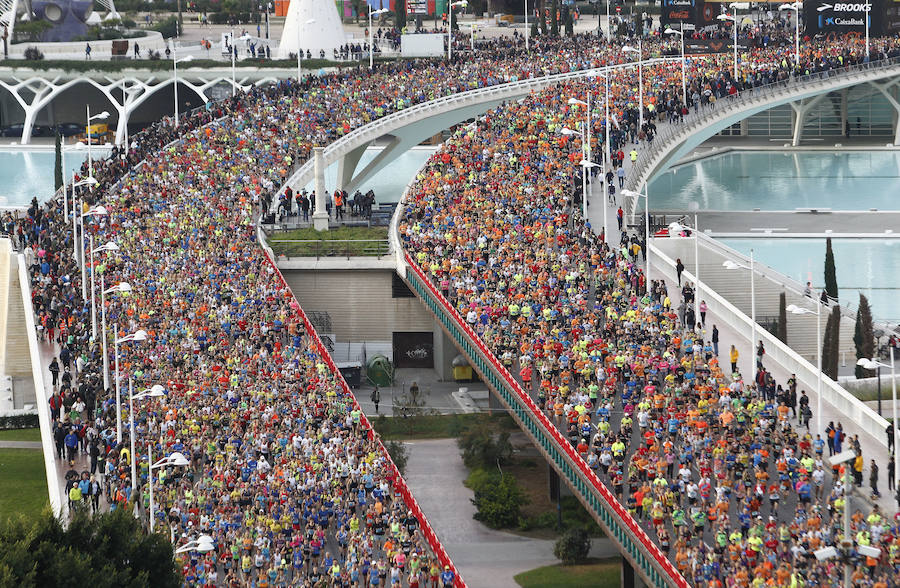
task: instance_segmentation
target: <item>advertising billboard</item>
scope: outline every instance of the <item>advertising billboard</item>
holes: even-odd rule
[[[663,0],[662,4],[660,21],[665,25],[673,23],[694,23],[696,16],[695,0]]]
[[[869,34],[873,36],[882,34],[885,11],[884,1],[880,0],[872,0],[868,2],[832,2],[824,0],[806,0],[803,4],[803,9],[806,21],[806,30],[813,34],[827,33],[846,34],[850,33],[865,34],[866,24],[866,19],[869,20]]]

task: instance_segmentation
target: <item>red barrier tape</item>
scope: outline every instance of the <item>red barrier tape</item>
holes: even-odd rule
[[[434,286],[408,252],[404,252],[405,260],[434,296],[457,323],[457,327],[461,329],[480,350],[519,398],[531,411],[548,433],[575,464],[612,509],[632,532],[660,566],[679,588],[689,588],[688,582],[652,541],[639,524],[601,481],[571,445],[534,402],[530,396],[523,391],[518,383],[462,318]]]
[[[449,565],[455,576],[454,587],[459,588],[467,588],[465,583],[412,494],[379,437],[375,434],[370,422],[362,410],[355,396],[351,391],[341,373],[334,363],[327,349],[322,342],[307,316],[298,303],[294,309],[304,325],[305,330],[313,339],[318,352],[337,379],[345,394],[353,399],[353,406],[361,412],[361,425],[368,430],[370,439],[374,438],[380,452],[390,465],[393,489],[399,491],[402,498],[407,507],[419,521],[422,534],[438,558],[442,567]],[[287,290],[295,300],[297,300],[282,273],[266,250],[262,248],[266,259],[275,271],[281,282],[283,288]]]

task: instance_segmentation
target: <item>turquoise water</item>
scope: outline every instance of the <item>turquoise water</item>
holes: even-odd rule
[[[417,171],[432,154],[436,151],[437,147],[417,147],[398,156],[396,160],[377,173],[359,189],[364,193],[371,189],[375,191],[376,202],[398,202],[405,188]],[[337,164],[327,167],[325,174],[325,185],[329,192],[334,190],[337,180]],[[381,147],[369,147],[363,155],[357,167],[357,171],[361,170],[380,153]],[[314,186],[311,182],[306,186],[306,190],[313,190]]]
[[[840,299],[855,309],[858,305],[858,292],[868,297],[875,318],[891,322],[900,322],[900,239],[833,239],[832,243]],[[801,284],[811,281],[814,288],[821,290],[824,284],[825,239],[800,239],[779,238],[775,239],[718,239],[723,243],[747,255],[753,247],[755,259],[796,280]]]
[[[52,196],[55,191],[54,175],[55,153],[51,151],[0,151],[0,206],[18,207],[23,206],[27,207],[33,198],[43,201]],[[83,151],[78,153],[68,152],[66,156],[66,168],[63,175],[70,182],[72,172],[80,168],[81,163],[87,159],[87,152]],[[92,150],[92,155],[95,159],[102,156],[107,150],[98,148]]]
[[[900,210],[900,152],[806,152],[790,153],[741,151],[716,156],[673,168],[652,182],[649,187],[652,209],[657,210],[750,210],[756,208],[763,210],[792,210],[798,207],[816,207],[837,210]]]

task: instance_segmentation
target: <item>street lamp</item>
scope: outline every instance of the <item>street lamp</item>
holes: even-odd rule
[[[896,452],[896,444],[900,439],[900,435],[898,427],[897,400],[896,376],[894,354],[894,347],[890,345],[890,364],[888,365],[873,359],[865,358],[860,358],[856,364],[868,370],[877,369],[878,385],[879,414],[881,414],[881,393],[880,370],[882,367],[891,369],[892,387],[893,421],[891,425],[894,430],[894,445],[893,447]],[[900,480],[900,471],[895,467],[894,475],[895,487]]]
[[[178,108],[178,97],[177,74],[177,64],[183,62],[188,62],[193,60],[193,56],[189,55],[180,59],[176,59],[175,45],[173,41],[172,45],[173,49],[173,72],[174,94],[174,127],[177,128],[178,126],[179,113]]]
[[[793,3],[779,5],[779,10],[790,10],[794,11],[795,29],[795,68],[799,68],[799,27],[800,11],[802,8],[802,2],[797,2]]]
[[[107,347],[106,315],[105,308],[105,294],[126,293],[131,292],[132,288],[128,282],[122,282],[108,289],[105,289],[104,276],[101,272],[101,321],[102,343],[104,386],[104,391],[109,389],[109,371]],[[97,249],[107,251],[115,251],[120,248],[114,243],[111,242]]]
[[[745,269],[749,269],[750,273],[751,293],[751,339],[752,381],[756,382],[757,367],[755,355],[756,337],[755,293],[755,277],[754,254],[753,249],[751,249],[749,258],[750,262],[749,266],[738,263],[731,260],[724,261],[722,265],[728,270]]]
[[[137,458],[135,451],[135,429],[133,405],[135,400],[165,396],[165,390],[162,386],[158,384],[135,395],[133,392],[133,381],[129,377],[129,400],[130,422],[131,472],[132,492],[136,492],[137,484],[136,462]]]
[[[96,320],[95,297],[94,269],[93,256],[94,247],[93,244],[93,234],[89,236],[90,252],[91,276],[91,308],[92,338],[96,339]],[[107,210],[102,204],[91,208],[81,215],[82,219],[82,236],[84,233],[84,217],[103,216],[109,215]],[[82,238],[81,244],[82,260],[82,295],[84,300],[87,296],[86,287],[86,276],[85,259],[84,242]]]
[[[822,343],[821,328],[821,304],[818,299],[813,298],[816,304],[816,310],[814,311],[792,304],[787,306],[786,309],[790,313],[799,315],[806,314],[812,314],[816,316],[817,326],[817,345],[816,349],[817,359],[817,429],[819,432],[823,431],[822,424],[822,354],[821,347]]]
[[[86,134],[88,150],[89,170],[89,177],[93,177],[92,163],[91,148],[92,140],[90,131],[91,121],[96,120],[104,120],[109,118],[110,114],[108,111],[104,111],[91,117],[89,103],[86,106],[87,117]]]
[[[76,196],[75,189],[84,186],[94,186],[99,183],[96,179],[92,177],[85,178],[87,179],[72,183],[72,220],[73,242],[73,256],[77,261],[79,256],[78,239],[78,222],[81,217],[76,211]],[[84,288],[84,272],[82,272],[82,284]],[[83,299],[86,293],[83,290]],[[83,256],[82,258],[82,266],[83,264]]]
[[[298,23],[297,28],[297,74],[298,86],[302,79],[301,67],[302,65],[302,51],[300,45],[300,40],[301,26],[299,22]],[[314,19],[309,19],[304,23],[307,25],[315,24],[316,20]],[[298,22],[301,15],[298,9],[297,13]]]
[[[373,15],[380,15],[389,12],[389,10],[385,8],[373,11],[371,5],[369,5],[369,70],[373,69],[374,53],[373,25],[372,20]]]
[[[178,452],[174,452],[167,457],[161,459],[157,462],[153,464],[152,455],[152,444],[148,444],[148,461],[150,465],[148,470],[149,478],[149,519],[150,531],[153,532],[154,528],[153,471],[155,469],[172,466],[183,467],[188,466],[190,463],[184,455]]]
[[[645,209],[644,213],[645,231],[645,242],[644,246],[645,258],[645,291],[649,293],[650,259],[649,236],[650,227],[649,224],[649,192],[646,182],[644,185],[644,193],[635,192],[627,189],[622,191],[623,196],[637,199],[641,197],[645,198]]]
[[[525,38],[526,52],[530,52],[529,43],[529,38],[528,15],[528,0],[524,0],[524,12],[525,34]]]
[[[675,34],[680,37],[681,51],[681,65],[683,97],[683,103],[684,107],[687,107],[686,92],[686,72],[685,74],[686,65],[684,35],[683,31],[676,30],[668,27],[664,32],[667,34]]]
[[[452,22],[453,8],[458,6],[464,8],[468,5],[468,0],[459,0],[459,1],[450,3],[448,7],[448,61],[452,61]]]
[[[638,57],[639,75],[639,130],[642,129],[644,120],[643,107],[643,93],[642,70],[642,41],[640,37],[638,39],[638,49],[627,45],[622,48],[623,52],[630,53],[637,53]]]
[[[736,83],[738,76],[738,32],[739,22],[737,16],[737,8],[745,9],[749,8],[749,3],[744,3],[734,2],[729,5],[732,10],[732,15],[720,14],[717,18],[723,21],[733,21],[734,47],[734,80]]]
[[[119,359],[118,348],[119,344],[130,342],[138,342],[146,340],[147,336],[146,331],[139,329],[133,333],[122,337],[114,339],[115,378],[116,411],[117,443],[121,443],[122,436],[121,415],[121,405],[119,367]]]

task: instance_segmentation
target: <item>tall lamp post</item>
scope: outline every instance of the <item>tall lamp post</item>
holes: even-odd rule
[[[178,127],[179,112],[178,105],[178,95],[177,72],[177,64],[179,63],[188,62],[193,60],[193,56],[189,55],[180,59],[176,59],[175,45],[173,41],[173,73],[174,95],[174,128]]]
[[[733,21],[733,41],[734,49],[733,53],[734,63],[734,80],[737,81],[738,75],[738,35],[739,21],[737,15],[738,8],[745,9],[749,8],[749,3],[743,2],[734,2],[729,5],[732,11],[732,15],[724,14],[718,15],[717,19],[724,21]]]
[[[464,8],[468,5],[468,0],[459,0],[459,1],[450,3],[448,7],[448,61],[452,61],[452,26],[453,8],[458,6]]]
[[[97,332],[95,294],[95,281],[94,276],[95,272],[93,256],[94,249],[93,242],[93,234],[89,236],[91,274],[90,278],[91,282],[91,289],[90,293],[91,301],[92,338],[96,338]],[[81,215],[82,219],[82,236],[84,233],[84,217],[104,216],[108,215],[107,209],[102,205],[93,207]],[[81,242],[82,262],[82,289],[83,299],[87,298],[86,285],[86,277],[84,242],[83,238]]]
[[[99,183],[95,178],[90,177],[80,181],[72,183],[72,213],[73,249],[73,256],[77,261],[79,257],[78,234],[78,222],[81,217],[76,210],[76,188],[84,186],[93,186]],[[82,285],[84,289],[84,273],[82,270]],[[83,298],[87,296],[83,290]],[[82,259],[82,268],[83,266],[83,257]]]
[[[114,339],[115,383],[116,411],[117,443],[121,443],[122,437],[121,412],[120,378],[119,367],[119,360],[118,345],[129,342],[138,342],[146,340],[147,336],[147,332],[141,329],[123,337]]]
[[[755,296],[755,274],[754,253],[752,248],[750,251],[749,266],[729,260],[724,261],[722,265],[727,269],[731,270],[742,269],[748,269],[750,272],[751,296],[751,345],[752,381],[756,382],[757,367],[755,354],[756,342],[756,331]]]
[[[639,36],[638,41],[638,47],[636,48],[627,45],[622,48],[623,51],[627,53],[637,53],[638,57],[639,79],[639,127],[643,128],[644,117],[643,108],[643,94],[642,61],[642,41]]]
[[[525,40],[526,52],[530,52],[529,43],[529,37],[530,33],[528,23],[528,0],[524,0],[524,12],[525,34]]]
[[[681,52],[681,71],[682,85],[683,105],[687,108],[686,91],[686,63],[685,50],[684,35],[683,31],[676,30],[668,27],[664,32],[667,34],[674,34],[680,36]]]
[[[649,292],[650,260],[649,235],[650,228],[649,223],[649,194],[647,185],[645,182],[643,194],[626,189],[622,191],[623,196],[637,200],[642,197],[645,199],[644,214],[645,232],[645,242],[644,246],[645,260],[645,291]]]
[[[779,5],[779,10],[789,10],[794,11],[795,31],[795,68],[799,68],[799,29],[800,11],[802,8],[802,2],[796,2],[792,3]]]
[[[160,385],[155,385],[137,394],[133,394],[133,383],[131,378],[129,378],[129,403],[130,425],[131,475],[132,492],[135,492],[137,487],[137,478],[136,465],[137,457],[135,451],[135,431],[134,412],[133,408],[135,400],[140,400],[148,398],[160,397],[165,395],[165,389]]]
[[[374,49],[373,26],[372,16],[379,15],[389,12],[389,10],[385,8],[373,11],[371,5],[369,5],[369,70],[373,69],[374,61]]]
[[[879,414],[881,414],[880,371],[882,367],[891,369],[892,388],[893,422],[892,421],[894,444],[893,449],[896,453],[896,444],[900,439],[900,429],[898,429],[897,397],[896,376],[895,368],[894,347],[890,345],[890,364],[885,364],[876,360],[868,358],[860,358],[856,364],[868,370],[877,369],[879,381],[878,386]],[[894,475],[895,489],[900,481],[900,472],[895,466]]]
[[[108,390],[110,385],[108,356],[107,349],[107,332],[106,325],[105,294],[124,293],[131,292],[132,288],[128,282],[122,282],[108,289],[104,289],[103,278],[103,274],[101,274],[101,321],[102,343],[104,386],[104,390]],[[118,246],[114,243],[108,243],[103,247],[107,247],[106,251],[119,250]]]
[[[817,326],[817,345],[816,349],[817,359],[817,429],[820,433],[824,430],[822,426],[822,353],[821,348],[822,344],[821,325],[821,303],[817,298],[813,298],[816,304],[816,309],[815,311],[792,304],[786,307],[787,312],[798,315],[809,314],[816,316]]]
[[[154,463],[152,457],[152,443],[147,446],[148,452],[148,457],[149,467],[148,471],[149,479],[149,521],[150,531],[153,532],[154,528],[154,504],[153,481],[153,470],[169,466],[184,467],[191,464],[184,455],[178,452],[174,452],[170,455]]]

